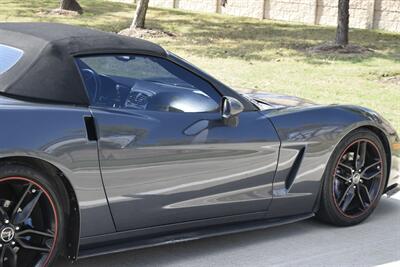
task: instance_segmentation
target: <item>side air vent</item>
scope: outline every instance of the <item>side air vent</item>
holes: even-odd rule
[[[294,162],[291,169],[285,182],[285,186],[288,191],[289,189],[292,185],[296,176],[301,165],[302,160],[304,155],[305,149],[305,147],[304,147],[300,149]]]
[[[86,127],[87,135],[88,140],[91,141],[96,141],[98,140],[96,130],[95,121],[94,123],[94,118],[91,116],[85,116],[84,119]]]

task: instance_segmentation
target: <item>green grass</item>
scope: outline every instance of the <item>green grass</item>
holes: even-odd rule
[[[365,106],[377,111],[390,121],[400,132],[400,87],[399,83],[382,82],[383,77],[400,76],[400,35],[376,31],[360,30],[352,30],[350,36],[351,42],[373,49],[375,53],[360,55],[314,55],[307,53],[306,48],[334,39],[335,31],[334,27],[311,26],[267,21],[210,14],[203,14],[164,9],[149,9],[147,27],[175,33],[177,37],[164,37],[153,40],[197,65],[232,87],[242,87],[294,95],[310,99],[320,103],[347,103]],[[65,17],[40,15],[41,11],[49,10],[58,6],[58,0],[0,0],[0,21],[46,21],[61,22],[97,28],[116,32],[129,26],[135,9],[133,5],[100,0],[79,0],[86,12],[80,17]]]

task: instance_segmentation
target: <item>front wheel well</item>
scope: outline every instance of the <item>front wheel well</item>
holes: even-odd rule
[[[60,200],[65,210],[68,220],[66,230],[67,232],[65,236],[67,237],[64,248],[61,252],[64,256],[71,260],[75,260],[78,252],[80,228],[79,207],[75,192],[70,182],[61,170],[49,162],[36,158],[21,156],[17,156],[13,157],[0,158],[0,164],[21,164],[44,173],[48,177],[52,177],[48,180],[57,188],[57,192],[62,195]]]
[[[386,158],[388,170],[385,186],[386,189],[389,179],[390,175],[391,163],[391,153],[389,141],[385,134],[382,130],[377,127],[373,126],[362,126],[357,128],[356,128],[351,131],[344,136],[346,136],[350,135],[355,132],[364,129],[370,131],[377,135],[378,137],[381,141],[384,147],[386,154]],[[317,199],[319,200],[315,203],[313,211],[316,212],[320,209],[320,202],[322,198],[322,189],[324,182],[321,182],[321,187],[319,191]]]

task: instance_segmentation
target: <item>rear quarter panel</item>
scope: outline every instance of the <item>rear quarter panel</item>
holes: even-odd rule
[[[26,157],[44,160],[61,170],[69,181],[74,189],[80,206],[81,232],[82,237],[108,233],[115,231],[109,210],[100,175],[96,141],[88,141],[84,121],[84,116],[91,116],[90,112],[86,108],[50,105],[28,104],[24,102],[9,102],[0,97],[0,158],[15,157]]]

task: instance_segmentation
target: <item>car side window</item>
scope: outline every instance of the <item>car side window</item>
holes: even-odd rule
[[[15,65],[16,65],[23,55],[23,51],[16,48],[0,44],[0,75],[6,72],[10,69]]]
[[[90,101],[91,105],[95,106],[142,110],[173,112],[218,112],[221,96],[210,83],[194,74],[182,67],[166,59],[151,56],[135,55],[105,55],[101,56],[78,57],[76,61],[81,73]]]

